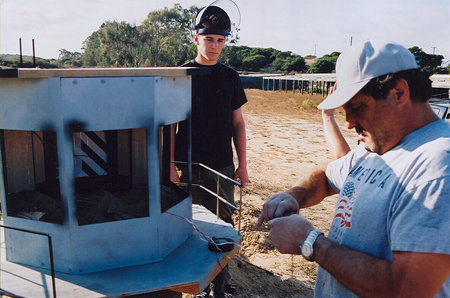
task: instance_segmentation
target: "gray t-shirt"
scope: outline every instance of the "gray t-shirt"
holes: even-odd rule
[[[395,147],[381,156],[367,151],[362,144],[350,152],[344,157],[329,164],[326,171],[329,183],[340,195],[328,237],[335,242],[376,257],[392,261],[394,251],[403,251],[450,254],[450,124],[443,120],[438,120],[409,134]],[[341,284],[322,268],[319,269],[315,290],[315,297],[351,297],[355,295]],[[450,278],[447,278],[446,283],[437,296],[450,297]]]

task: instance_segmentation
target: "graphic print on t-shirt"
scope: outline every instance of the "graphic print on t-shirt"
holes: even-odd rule
[[[351,228],[352,224],[351,219],[352,219],[353,207],[356,199],[355,186],[353,182],[347,182],[345,185],[337,205],[336,212],[331,229],[335,231],[329,235],[334,235],[334,240],[340,243],[343,235],[346,228]]]

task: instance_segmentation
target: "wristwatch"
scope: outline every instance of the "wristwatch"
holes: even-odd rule
[[[313,247],[314,243],[319,236],[325,234],[317,229],[313,229],[308,235],[307,237],[301,246],[301,252],[304,258],[310,261],[313,261],[312,257],[314,253]]]

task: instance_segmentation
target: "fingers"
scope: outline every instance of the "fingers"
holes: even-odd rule
[[[290,195],[286,193],[282,193],[272,196],[263,206],[262,211],[257,223],[260,227],[264,221],[268,221],[274,218],[286,216],[292,214],[298,213],[299,207],[298,203],[295,198]]]
[[[236,176],[235,175],[234,180],[235,180],[240,182],[243,189],[244,188],[245,188],[248,181],[249,180],[247,176],[247,178]]]
[[[266,206],[264,205],[262,210],[261,213],[261,214],[258,218],[258,222],[256,223],[259,227],[260,226],[262,225],[264,221],[268,221],[269,219],[268,212]]]
[[[292,216],[287,216],[273,219],[268,222],[268,226],[270,230],[269,236],[278,251],[282,253],[300,254],[300,245],[304,240],[307,234],[310,229],[311,224],[305,219],[298,215],[290,215]]]
[[[247,183],[249,180],[248,174],[246,170],[241,170],[239,167],[238,169],[235,173],[234,178],[234,180],[240,180],[242,187],[245,188]]]
[[[298,207],[296,211],[296,207],[293,201],[289,200],[282,200],[277,206],[274,212],[274,218],[279,217],[287,216],[292,214],[296,214],[298,209]]]

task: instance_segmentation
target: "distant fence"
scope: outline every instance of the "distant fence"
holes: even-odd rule
[[[263,90],[293,92],[316,94],[320,94],[325,97],[336,81],[336,74],[332,73],[333,74],[308,74],[290,75],[272,74],[240,75],[244,88],[261,89]],[[449,98],[450,88],[450,75],[433,75],[429,78],[432,80],[433,93],[433,97],[440,98]]]
[[[326,96],[336,80],[335,74],[304,74],[300,75],[240,75],[244,88],[255,88],[264,90],[279,91],[283,91],[288,92],[288,91],[304,93],[319,94]]]

